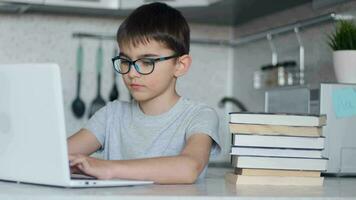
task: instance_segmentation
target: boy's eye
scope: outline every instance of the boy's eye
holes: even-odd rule
[[[152,65],[153,63],[151,59],[141,59],[140,62],[143,67],[153,66]]]
[[[129,61],[125,60],[121,60],[121,64],[125,65],[129,65]]]

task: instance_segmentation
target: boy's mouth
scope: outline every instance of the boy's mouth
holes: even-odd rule
[[[135,84],[130,84],[130,87],[135,90],[139,89],[143,87],[143,85]]]

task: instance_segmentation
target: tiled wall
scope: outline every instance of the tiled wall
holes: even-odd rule
[[[61,68],[62,81],[64,97],[66,124],[67,135],[70,135],[80,129],[88,119],[86,117],[79,120],[74,117],[71,110],[71,103],[75,97],[76,73],[75,65],[76,53],[76,49],[79,43],[78,39],[72,37],[72,32],[102,33],[115,35],[117,29],[121,22],[121,19],[74,16],[31,14],[0,14],[0,64],[13,63],[44,62],[54,62],[59,64]],[[227,88],[226,83],[226,74],[229,63],[228,52],[233,50],[224,47],[191,44],[191,53],[193,57],[193,63],[188,74],[179,80],[177,88],[180,94],[189,98],[206,103],[215,108],[219,113],[221,120],[221,134],[225,143],[225,147],[229,145],[228,137],[226,129],[226,115],[225,110],[217,107],[217,103],[226,93]],[[96,95],[96,85],[95,54],[99,44],[98,40],[84,39],[82,41],[84,49],[84,70],[82,76],[82,83],[81,96],[86,104],[87,109]],[[102,77],[102,95],[107,101],[113,81],[113,73],[111,59],[115,45],[115,41],[103,41],[105,64]],[[191,31],[192,38],[201,38],[226,39],[232,35],[232,27],[219,27],[191,24]],[[128,93],[120,78],[119,82],[120,100],[129,100]],[[225,159],[228,153],[225,153]]]

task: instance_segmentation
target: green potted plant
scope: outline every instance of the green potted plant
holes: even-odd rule
[[[333,61],[335,73],[338,82],[345,83],[356,83],[356,25],[351,21],[340,21],[337,25],[335,32],[329,35],[329,45],[333,50]]]

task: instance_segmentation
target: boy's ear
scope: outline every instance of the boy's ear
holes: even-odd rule
[[[192,62],[192,59],[190,55],[189,54],[185,54],[185,55],[178,57],[177,64],[177,65],[174,75],[176,76],[174,77],[179,77],[185,74],[186,74],[189,69]]]

